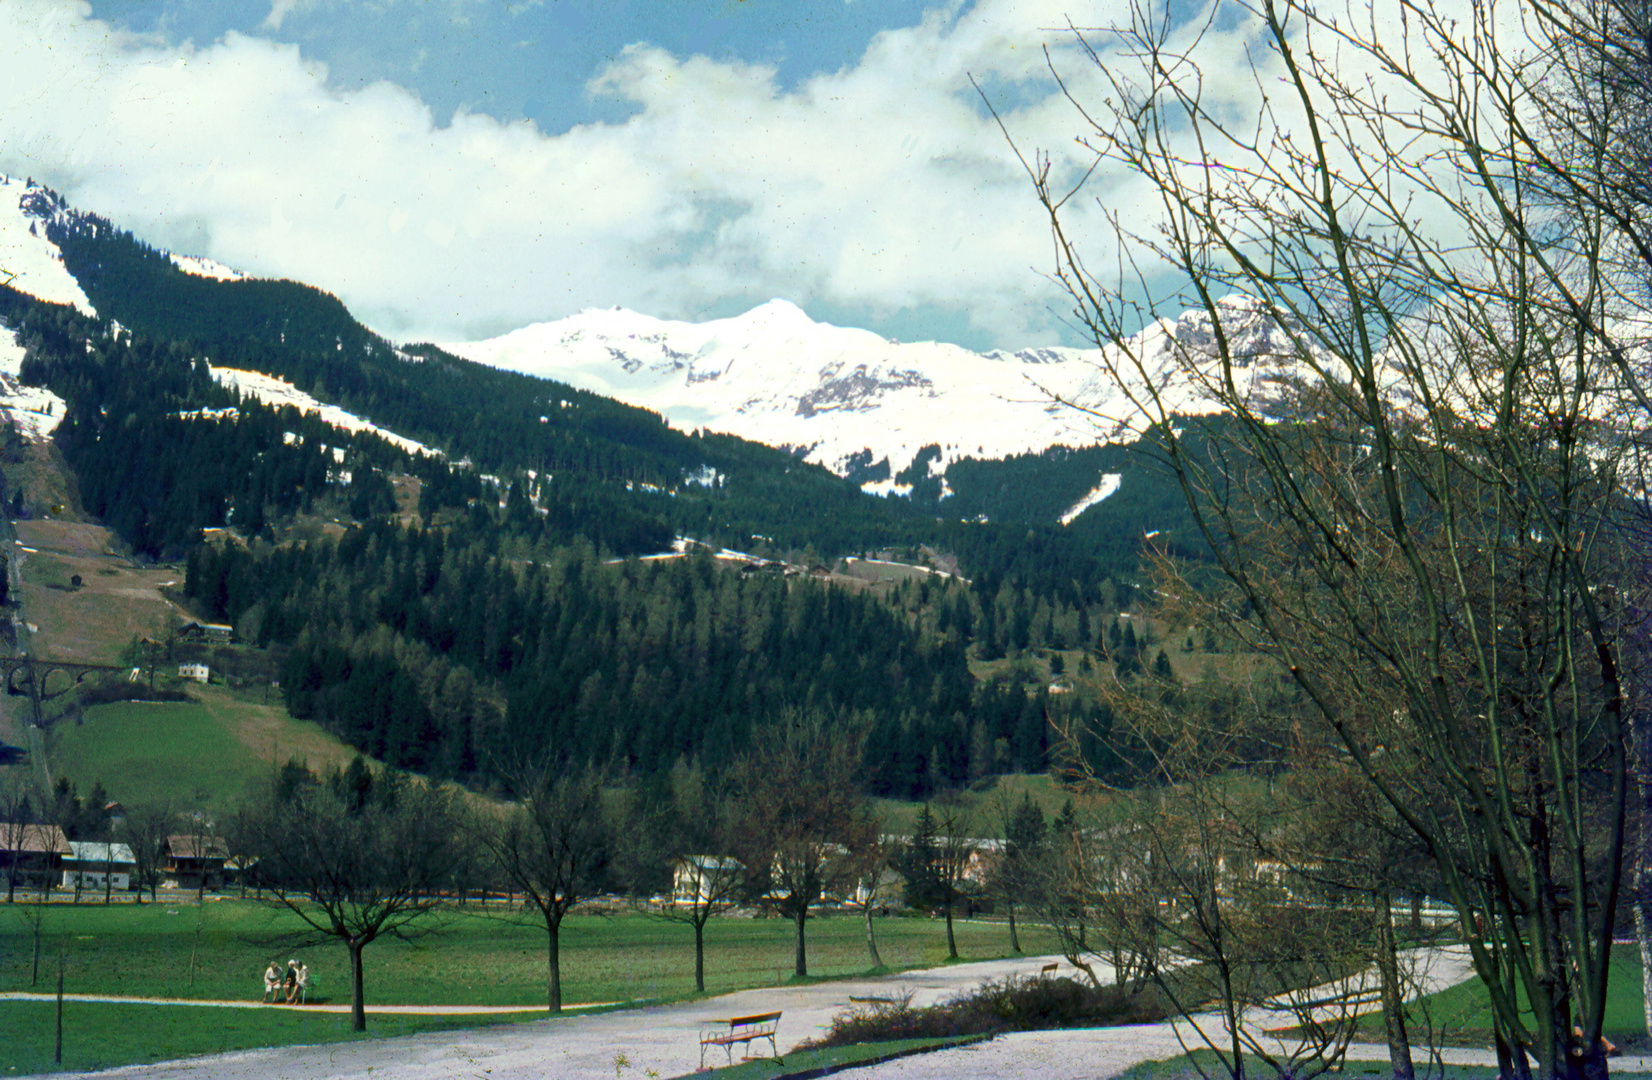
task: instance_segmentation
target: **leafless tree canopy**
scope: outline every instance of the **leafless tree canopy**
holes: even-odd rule
[[[1088,264],[1069,227],[1080,191],[1047,156],[1026,161],[1053,228],[1057,275],[1113,377],[1130,392],[1196,517],[1228,587],[1163,589],[1287,672],[1308,706],[1309,741],[1330,740],[1422,844],[1469,933],[1476,965],[1490,989],[1506,1061],[1528,1048],[1546,1075],[1605,1075],[1599,1040],[1628,816],[1630,727],[1624,647],[1646,582],[1631,545],[1644,513],[1640,444],[1648,422],[1642,306],[1648,265],[1644,180],[1622,126],[1647,116],[1624,105],[1646,95],[1645,13],[1618,3],[1473,5],[1406,1],[1337,9],[1279,0],[1215,7],[1195,26],[1139,2],[1128,25],[1081,33],[1103,91],[1071,94],[1097,174],[1146,177],[1158,201],[1152,230],[1130,227],[1145,215],[1113,213],[1119,259],[1107,274]],[[1259,115],[1238,115],[1219,100],[1207,45],[1227,19],[1244,26]],[[1137,328],[1190,306],[1205,313],[1209,334],[1194,340],[1145,347]],[[1200,422],[1177,416],[1169,386],[1195,386],[1223,418]]]

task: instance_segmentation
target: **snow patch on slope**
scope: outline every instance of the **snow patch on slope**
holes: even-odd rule
[[[246,275],[234,269],[207,257],[178,255],[174,253],[168,253],[170,259],[179,269],[191,275],[225,281],[237,281],[246,279]]]
[[[1113,473],[1102,474],[1097,486],[1070,507],[1059,519],[1061,526],[1069,525],[1087,510],[1112,495],[1119,489],[1123,474]]]
[[[96,314],[88,299],[66,267],[59,249],[47,239],[44,221],[26,206],[30,195],[46,192],[40,186],[0,174],[0,281],[19,291],[45,301],[72,305],[86,315]]]
[[[410,454],[441,455],[440,451],[382,428],[339,407],[321,402],[286,381],[259,372],[213,366],[209,370],[215,381],[272,407],[293,406],[305,414],[318,416],[325,423],[349,432],[366,431],[373,433]]]
[[[49,439],[63,418],[66,406],[65,401],[47,389],[23,385],[20,376],[24,350],[13,332],[0,326],[0,415],[16,423],[23,437],[30,442],[43,442]]]

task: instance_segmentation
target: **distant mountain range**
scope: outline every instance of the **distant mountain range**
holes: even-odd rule
[[[942,479],[951,465],[964,458],[995,460],[1061,445],[1075,447],[1133,439],[1147,421],[1106,365],[1101,350],[1052,347],[980,353],[942,342],[901,343],[868,331],[818,323],[793,304],[777,298],[737,317],[696,324],[663,320],[621,309],[590,310],[484,341],[443,344],[444,350],[488,365],[549,378],[661,413],[677,428],[705,427],[786,449],[880,493],[910,494],[913,485],[897,479],[928,446],[925,476]],[[1178,377],[1171,346],[1209,346],[1210,316],[1192,312],[1146,328],[1132,343],[1170,410],[1185,415],[1207,414],[1216,408],[1201,387]],[[1224,322],[1254,363],[1255,392],[1269,394],[1293,373],[1289,343],[1244,297],[1224,300]]]
[[[499,469],[544,469],[531,446],[517,453],[508,434],[545,413],[554,429],[579,420],[588,439],[618,436],[634,447],[660,447],[658,435],[642,433],[650,418],[570,412],[569,387],[594,408],[604,398],[656,414],[679,432],[718,432],[778,449],[834,472],[869,494],[903,496],[924,512],[956,521],[1020,521],[1068,527],[1099,504],[1130,501],[1137,471],[1118,448],[1133,442],[1148,422],[1096,349],[1050,347],[980,353],[942,342],[901,343],[865,330],[820,324],[787,300],[773,300],[737,317],[701,323],[668,321],[619,309],[587,311],[485,341],[396,347],[357,323],[335,297],[296,283],[250,279],[212,260],[149,249],[101,218],[78,211],[42,185],[0,176],[0,281],[21,292],[164,337],[197,342],[224,383],[246,368],[294,383],[307,411],[353,409],[347,427],[381,430],[394,441],[412,440]],[[1174,345],[1197,348],[1210,344],[1210,316],[1194,312],[1149,326],[1131,343],[1163,403],[1182,416],[1209,414],[1216,406],[1171,354]],[[1224,300],[1224,323],[1250,359],[1254,393],[1277,395],[1298,371],[1285,336],[1244,298]],[[467,359],[489,369],[554,381],[537,390],[466,375],[461,381],[474,411],[492,399],[524,413],[496,431],[455,420],[454,397],[430,374],[412,370],[432,359],[451,377]],[[1127,519],[1163,517],[1157,494],[1149,492]],[[331,352],[343,366],[332,375],[317,365]],[[684,477],[714,464],[686,462]],[[19,407],[41,408],[32,395]],[[242,375],[243,392],[258,381]]]

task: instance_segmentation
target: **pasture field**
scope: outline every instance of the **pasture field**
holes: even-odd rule
[[[22,603],[26,618],[34,625],[32,652],[43,657],[119,665],[122,653],[135,637],[164,638],[170,623],[186,619],[187,613],[162,594],[161,587],[183,580],[180,568],[142,566],[115,553],[120,542],[102,526],[56,520],[17,521],[15,530],[22,545]],[[82,582],[77,588],[72,581],[77,574]]]
[[[261,973],[270,959],[304,958],[314,972],[315,999],[348,1002],[347,952],[337,943],[301,945],[303,928],[298,917],[272,903],[226,899],[196,905],[192,895],[174,896],[156,904],[47,904],[40,983],[32,986],[33,937],[21,905],[0,905],[0,991],[42,991],[55,984],[57,947],[67,939],[66,993],[257,1001],[262,995]],[[439,1004],[537,1007],[544,999],[546,933],[517,910],[479,910],[473,906],[438,917],[431,932],[409,941],[382,938],[363,952],[368,1004]],[[572,914],[563,926],[562,951],[564,1001],[578,1003],[678,998],[693,995],[693,929],[641,912],[611,915]],[[782,983],[792,979],[792,926],[783,919],[731,916],[714,919],[706,929],[706,980],[709,994]],[[861,917],[835,914],[809,921],[809,964],[812,977],[861,975],[869,969]],[[888,917],[875,919],[883,961],[892,969],[935,966],[946,962],[944,925],[939,919]],[[960,951],[967,960],[1009,956],[1007,929],[1002,923],[963,919],[956,924]],[[1022,945],[1030,952],[1053,951],[1054,936],[1040,927],[1022,927]]]

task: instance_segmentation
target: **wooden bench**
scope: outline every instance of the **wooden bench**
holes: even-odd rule
[[[775,1041],[778,1025],[782,1012],[776,1012],[705,1021],[701,1023],[711,1026],[702,1029],[700,1033],[700,1070],[705,1070],[706,1047],[723,1047],[728,1059],[728,1064],[732,1065],[732,1047],[737,1044],[745,1044],[748,1055],[752,1041],[765,1039],[770,1042],[772,1057],[778,1057]]]
[[[1054,976],[1058,969],[1058,963],[1051,963],[1043,966],[1040,970],[1040,977],[1046,979]]]

